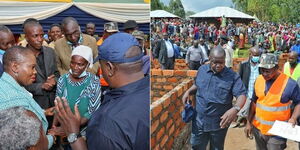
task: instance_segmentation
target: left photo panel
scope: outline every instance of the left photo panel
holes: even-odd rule
[[[127,149],[150,150],[150,144],[150,53],[150,0],[18,0],[0,0],[0,128],[0,149],[7,150],[31,149],[42,150],[102,150]]]

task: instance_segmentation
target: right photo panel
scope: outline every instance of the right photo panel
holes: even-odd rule
[[[151,140],[151,149],[158,150],[162,149],[171,150],[286,150],[300,150],[300,118],[300,78],[300,18],[300,5],[292,0],[268,0],[264,1],[250,0],[151,0],[150,24],[151,32],[150,37],[152,57],[151,62],[151,100],[150,104]]]

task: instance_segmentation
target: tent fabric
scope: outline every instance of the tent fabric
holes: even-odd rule
[[[11,1],[26,2],[68,2],[68,3],[73,1],[71,0],[0,0],[0,2],[3,1]]]
[[[67,9],[72,6],[72,3],[61,3],[41,2],[0,2],[0,24],[6,25],[9,24],[18,24],[22,23],[28,18],[35,18],[39,20],[48,18],[57,14]]]
[[[67,17],[71,16],[75,18],[78,22],[81,27],[81,31],[85,31],[85,27],[86,23],[91,22],[95,23],[96,27],[96,34],[102,35],[103,31],[103,27],[106,22],[110,22],[110,20],[107,20],[97,17],[85,12],[73,5],[67,9],[61,12],[56,15],[45,19],[39,20],[39,21],[43,27],[45,34],[49,30],[51,25],[55,23],[61,23],[64,18]],[[14,34],[22,34],[23,32],[22,26],[23,22],[22,23],[15,25],[4,24],[6,25],[11,29]],[[139,23],[138,25],[139,29],[147,34],[149,34],[149,23]],[[123,23],[118,23],[119,29],[121,31],[123,31]]]
[[[119,22],[125,22],[128,20],[134,20],[138,23],[145,23],[150,22],[149,14],[150,6],[149,4],[122,4],[114,3],[116,4],[106,3],[75,3],[75,7],[76,6],[80,9],[90,14],[93,14],[94,16],[108,20]]]
[[[190,18],[201,18],[218,17],[222,17],[223,15],[227,18],[241,18],[250,19],[254,19],[254,17],[239,11],[232,8],[226,7],[215,7],[195,14],[190,16]]]
[[[154,10],[156,11],[151,11],[150,13],[150,17],[153,18],[181,18],[177,16],[164,10]]]
[[[148,4],[134,4],[112,3],[62,3],[40,2],[0,2],[0,24],[9,25],[16,24],[20,24],[24,22],[28,18],[35,18],[39,20],[45,19],[55,15],[65,10],[74,5],[86,12],[97,17],[112,21],[120,22],[124,22],[128,20],[135,20],[139,23],[149,23],[150,21],[149,15],[150,5]]]

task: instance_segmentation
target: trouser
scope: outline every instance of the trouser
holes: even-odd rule
[[[192,70],[199,70],[197,69],[201,66],[200,61],[190,61],[188,64],[188,65],[191,71]]]
[[[174,68],[174,58],[172,57],[169,58],[168,57],[166,63],[162,64],[161,65],[161,69],[163,70],[170,69],[168,70],[173,70]]]
[[[213,131],[205,132],[197,127],[196,123],[193,123],[196,121],[193,121],[192,132],[191,137],[191,141],[192,149],[195,150],[206,150],[208,143],[210,143],[210,150],[222,150],[224,149],[224,145],[225,139],[227,132],[228,128],[221,129],[216,131]]]
[[[256,146],[256,150],[283,150],[287,147],[286,143],[286,139],[281,139],[278,137],[267,135],[263,135],[257,128],[253,127],[253,133],[255,138]]]
[[[244,118],[248,116],[250,106],[251,102],[251,101],[248,97],[244,105],[237,115]]]

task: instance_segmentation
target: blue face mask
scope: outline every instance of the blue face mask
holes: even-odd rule
[[[257,63],[259,62],[260,57],[258,56],[252,56],[252,59],[251,57],[252,62]]]
[[[5,51],[1,49],[0,50],[0,54],[3,55],[4,55]]]
[[[77,77],[80,78],[87,76],[87,71],[85,70]],[[70,74],[73,74],[71,69],[69,69]]]

